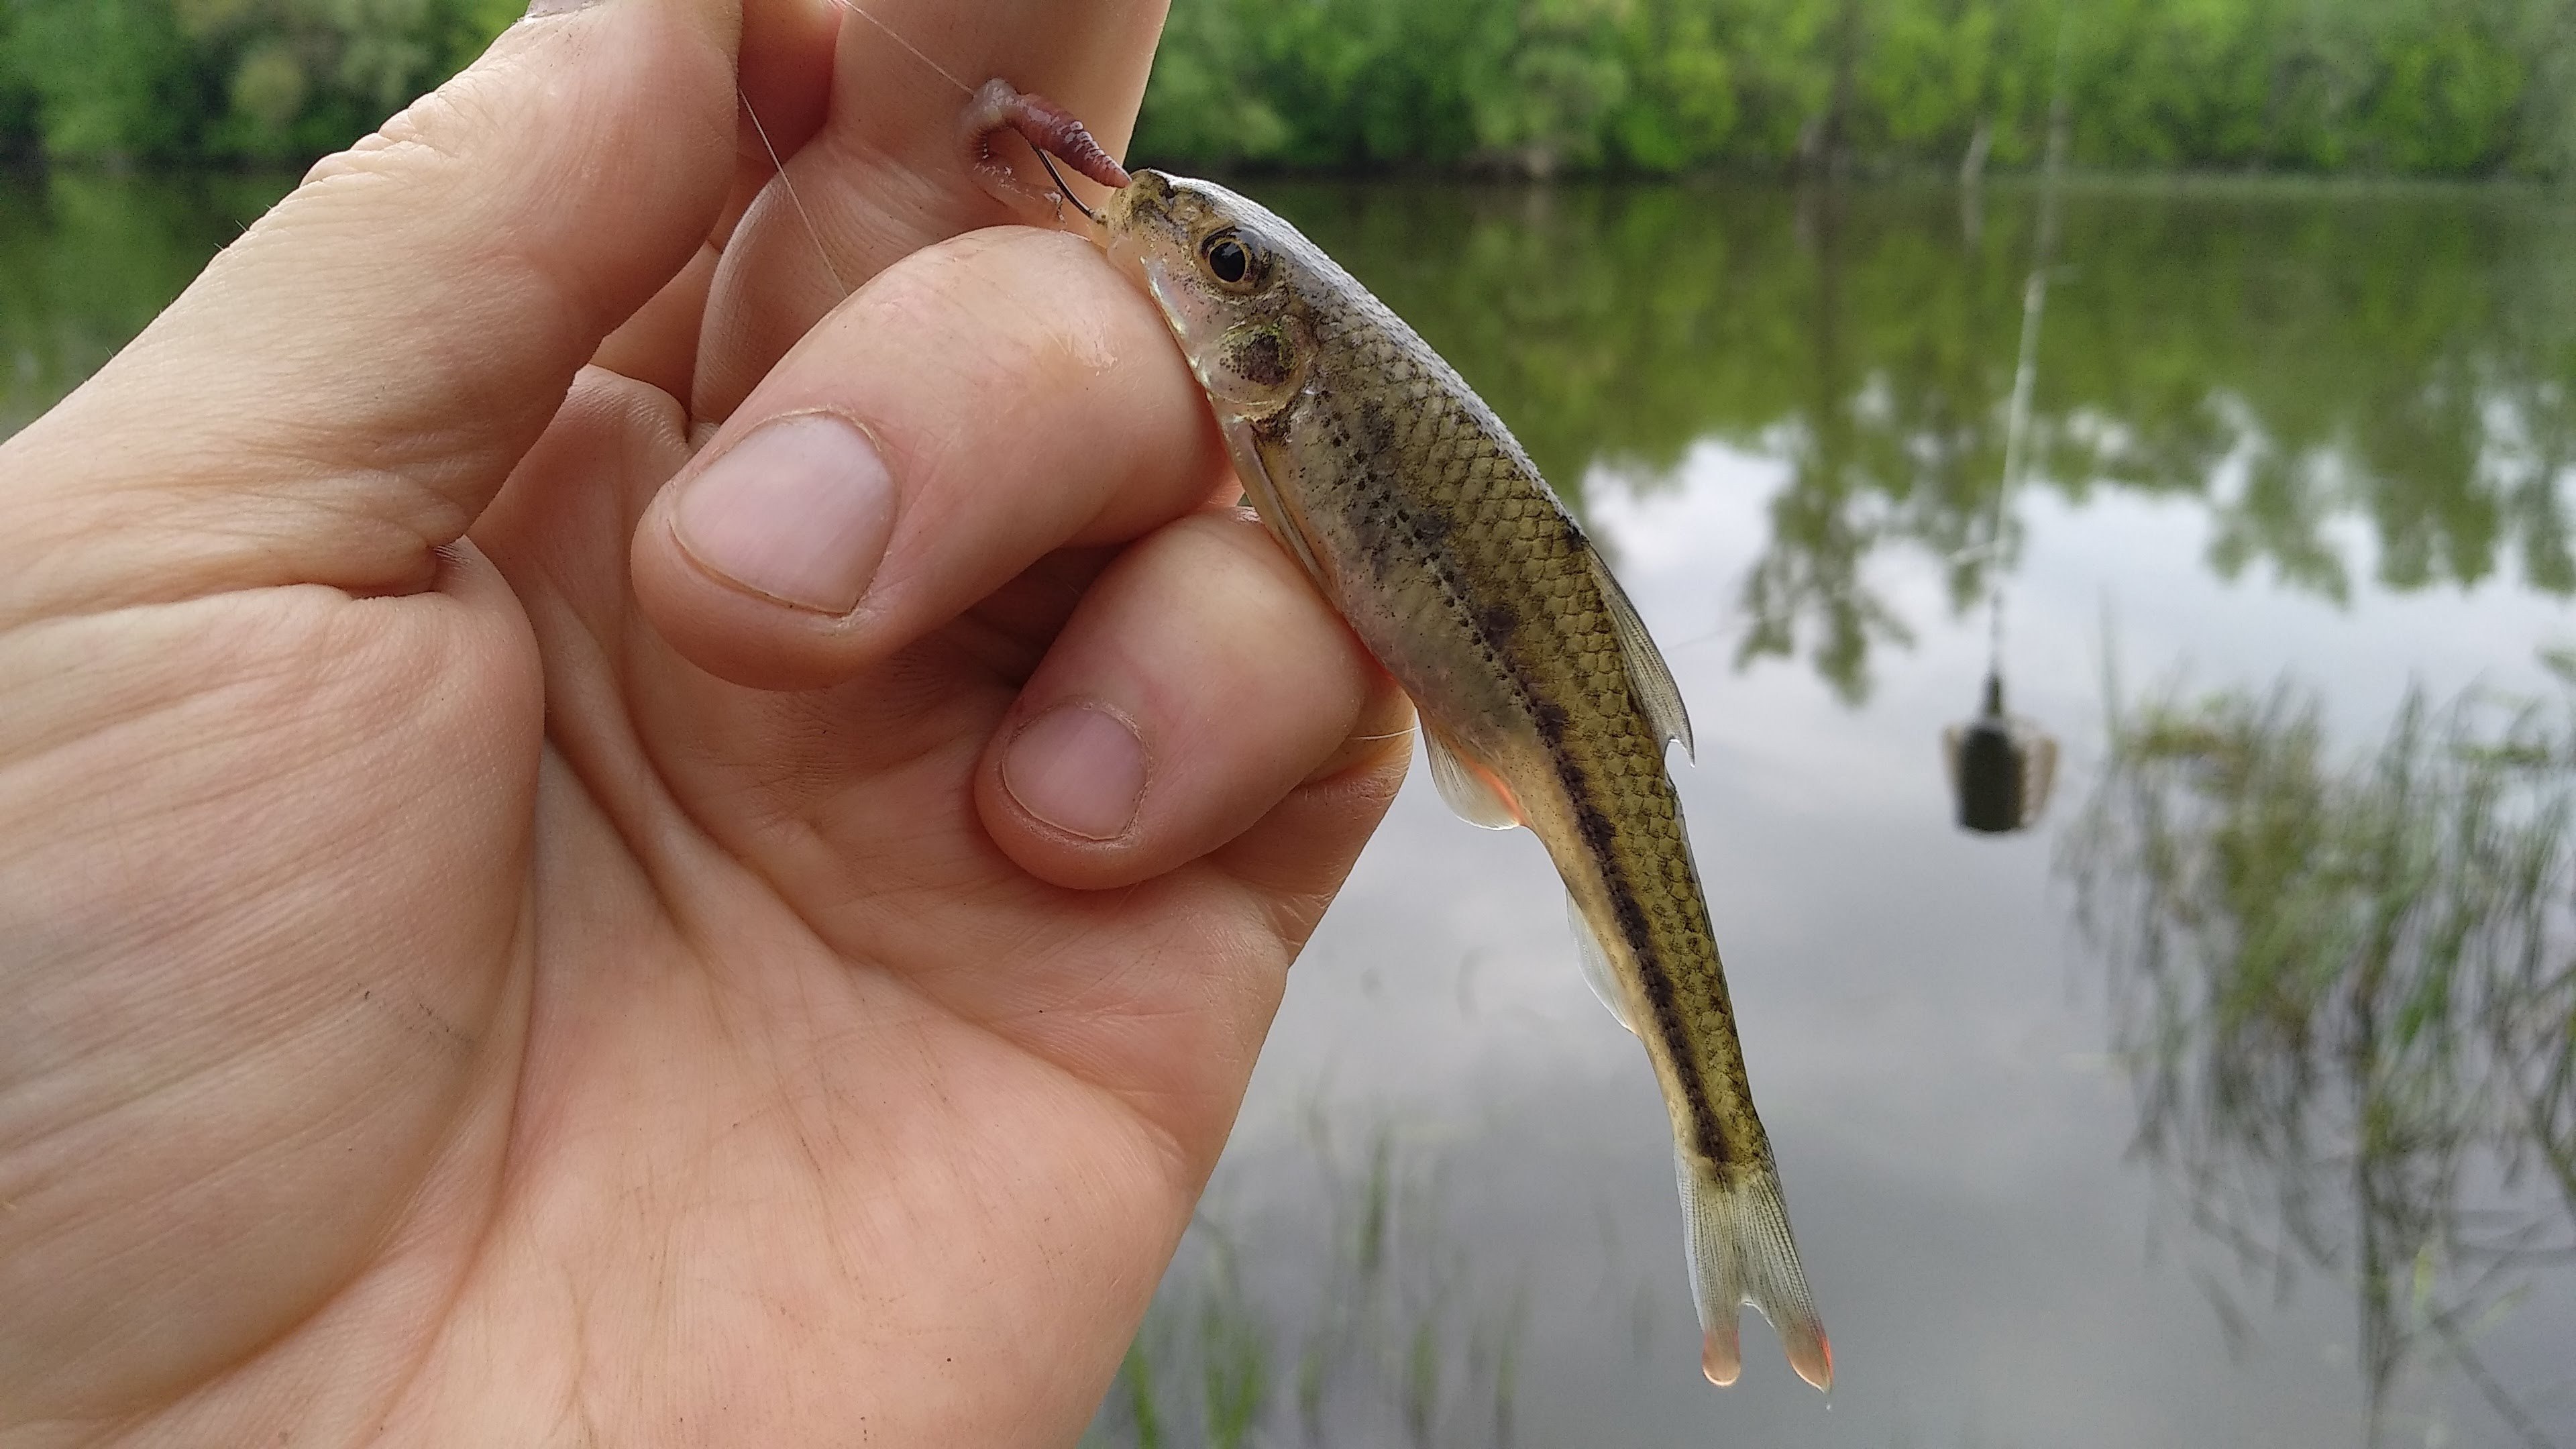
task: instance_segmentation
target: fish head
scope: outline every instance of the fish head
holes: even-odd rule
[[[1203,388],[1220,407],[1247,419],[1268,416],[1286,405],[1301,389],[1314,351],[1309,305],[1313,247],[1282,219],[1220,185],[1146,169],[1135,172],[1130,185],[1114,193],[1102,216],[1109,258],[1151,295]]]

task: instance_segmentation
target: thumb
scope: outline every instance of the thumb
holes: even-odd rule
[[[223,253],[167,311],[82,389],[0,449],[0,623],[283,583],[320,583],[372,594],[426,586],[437,548],[461,536],[550,418],[596,344],[695,254],[721,207],[734,162],[736,6],[726,0],[612,0],[520,21],[472,66],[349,150],[321,162],[297,189]]]

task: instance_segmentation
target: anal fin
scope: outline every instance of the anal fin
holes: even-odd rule
[[[1578,947],[1578,957],[1585,980],[1605,1008],[1634,1036],[1637,1028],[1621,991],[1606,950],[1578,903],[1569,895],[1567,902],[1568,923]]]

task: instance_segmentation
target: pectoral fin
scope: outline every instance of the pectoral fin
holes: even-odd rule
[[[1640,709],[1661,741],[1681,743],[1687,757],[1696,758],[1692,731],[1679,688],[1667,664],[1622,587],[1595,548],[1588,556],[1592,574],[1622,649],[1631,689]]]
[[[1285,547],[1328,600],[1334,597],[1330,582],[1270,475],[1251,422],[1242,418],[1221,415],[1220,423],[1235,470],[1266,529]]]

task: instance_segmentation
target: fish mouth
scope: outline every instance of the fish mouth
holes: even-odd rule
[[[1131,173],[1130,184],[1113,192],[1101,212],[1102,219],[1113,241],[1131,233],[1144,230],[1169,230],[1173,227],[1172,203],[1177,193],[1170,176],[1152,169],[1141,169]]]
[[[1101,212],[1100,243],[1109,260],[1141,288],[1168,307],[1169,300],[1157,285],[1150,259],[1157,251],[1185,245],[1184,228],[1174,212],[1178,192],[1169,175],[1150,169],[1133,171],[1129,185],[1114,192]]]

